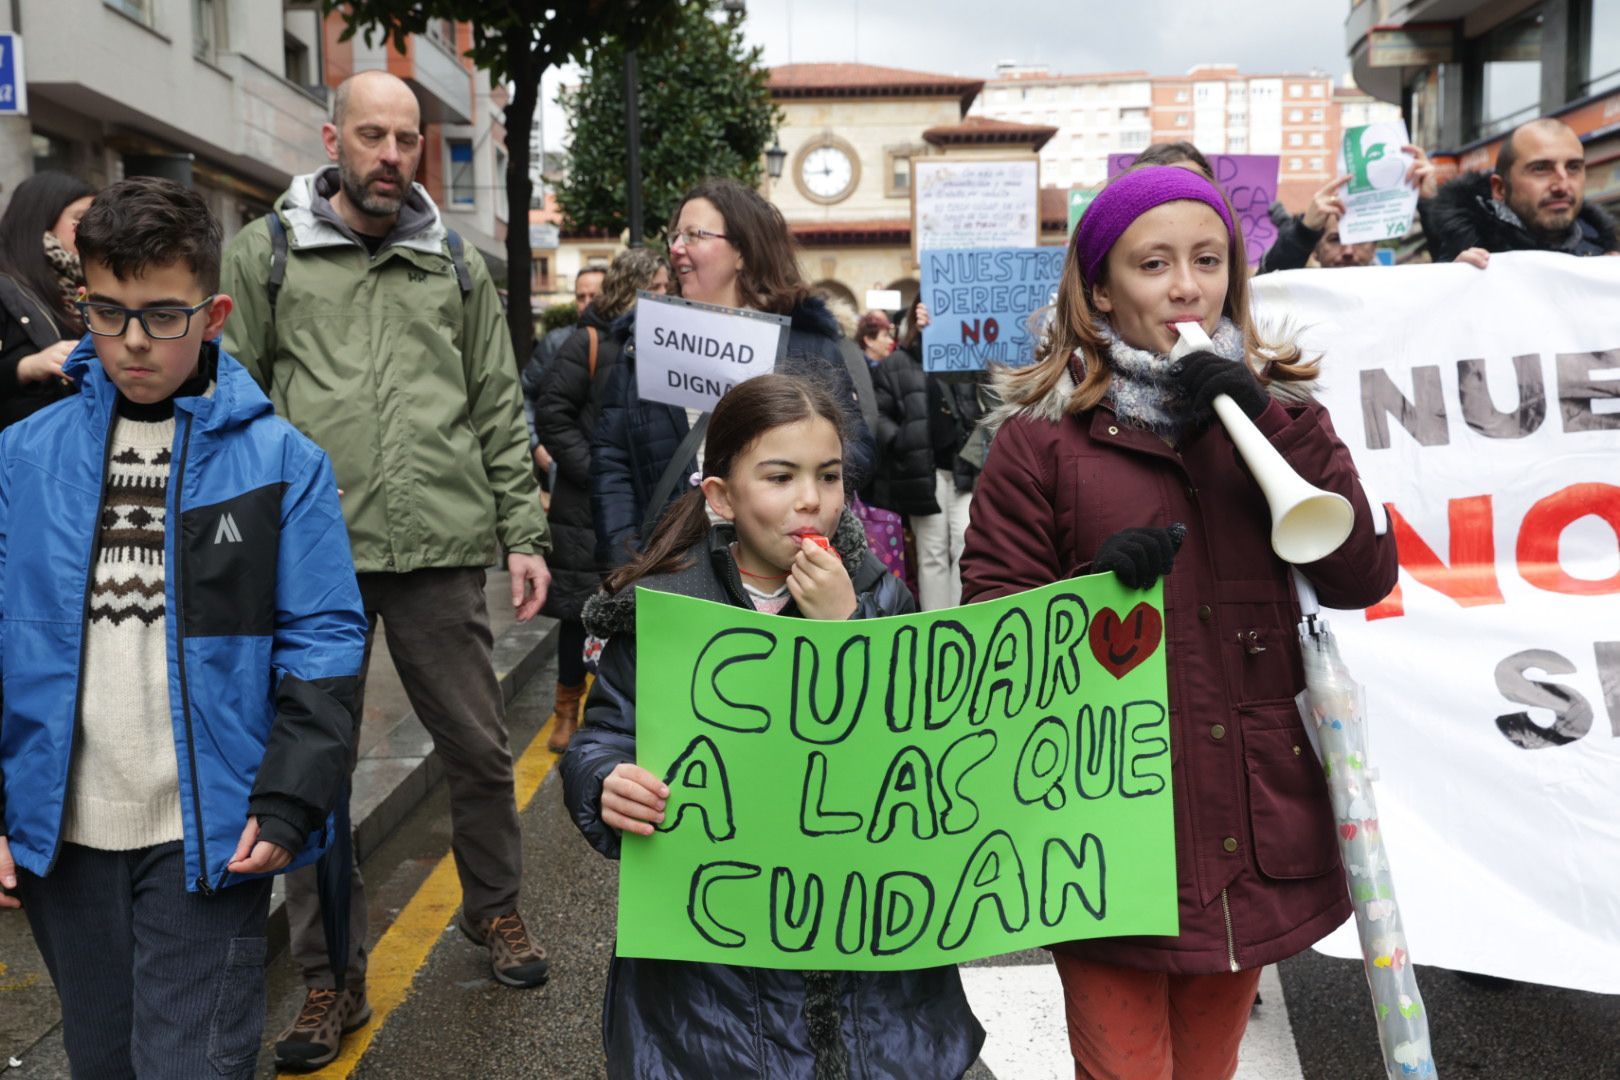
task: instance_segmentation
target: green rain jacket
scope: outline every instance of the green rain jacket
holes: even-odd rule
[[[498,541],[509,552],[548,554],[551,542],[532,469],[517,372],[499,298],[483,259],[469,246],[464,257],[474,288],[463,298],[446,245],[447,231],[427,191],[415,184],[394,229],[374,257],[336,215],[325,197],[337,187],[336,166],[296,178],[276,206],[290,240],[286,269],[273,316],[268,291],[272,243],[265,221],[252,222],[231,241],[224,254],[222,289],[236,304],[224,330],[225,345],[272,398],[276,411],[327,451],[335,471],[357,572],[403,572],[426,568],[491,565]]]

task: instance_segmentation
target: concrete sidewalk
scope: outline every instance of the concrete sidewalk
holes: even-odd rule
[[[394,668],[380,623],[367,676],[367,693],[361,732],[361,757],[355,773],[351,805],[358,859],[365,860],[422,800],[443,771],[429,738],[410,706]],[[21,912],[0,913],[0,1074],[16,1068],[18,1077],[67,1077],[59,1030],[60,1012],[56,995]],[[557,623],[542,616],[522,626],[513,621],[507,573],[490,571],[486,592],[493,635],[495,668],[508,704],[548,664],[554,651]],[[270,915],[269,942],[272,957],[286,946],[287,928],[278,881]],[[513,745],[515,757],[524,747]]]

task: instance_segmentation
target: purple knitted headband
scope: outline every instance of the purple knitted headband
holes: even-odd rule
[[[1151,166],[1121,174],[1108,183],[1086,209],[1072,242],[1080,261],[1084,281],[1089,285],[1095,281],[1098,271],[1111,248],[1136,219],[1147,211],[1167,202],[1182,200],[1199,201],[1213,209],[1225,224],[1229,238],[1235,236],[1234,224],[1225,200],[1213,183],[1197,172],[1177,166]]]

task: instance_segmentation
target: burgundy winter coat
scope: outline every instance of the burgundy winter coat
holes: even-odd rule
[[[1189,532],[1163,585],[1181,933],[1175,937],[1130,937],[1066,943],[1055,948],[1101,962],[1170,973],[1199,974],[1254,968],[1299,953],[1352,914],[1323,773],[1307,739],[1294,699],[1304,683],[1296,625],[1300,614],[1287,566],[1269,548],[1270,515],[1263,496],[1219,424],[1187,439],[1178,451],[1150,432],[1122,424],[1107,405],[1073,416],[1061,416],[1061,403],[1074,384],[1065,379],[1048,399],[1009,418],[996,435],[973,502],[961,568],[964,603],[1000,597],[1090,572],[1089,562],[1101,541],[1122,528],[1186,523]],[[1301,477],[1352,500],[1357,523],[1349,540],[1333,555],[1303,568],[1327,607],[1359,609],[1381,600],[1397,582],[1394,537],[1377,537],[1350,457],[1321,407],[1300,393],[1292,403],[1272,399],[1256,424]]]

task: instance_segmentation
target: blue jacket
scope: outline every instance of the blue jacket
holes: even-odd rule
[[[614,956],[603,1009],[607,1074],[613,1078],[688,1078],[846,1077],[855,1080],[959,1078],[978,1056],[985,1034],[969,1007],[955,965],[904,971],[812,972]],[[634,588],[614,594],[600,593],[586,604],[583,619],[590,632],[608,638],[581,728],[561,761],[566,805],[585,839],[609,858],[619,856],[619,834],[601,820],[602,783],[618,764],[636,761],[637,699]],[[719,524],[690,552],[688,568],[639,580],[638,586],[743,607],[751,606],[730,553],[733,527]],[[856,619],[912,613],[917,609],[909,590],[871,555],[862,524],[846,510],[832,540],[850,572],[857,596]],[[791,601],[782,617],[798,615]]]
[[[609,375],[603,391],[601,413],[592,441],[592,502],[598,561],[602,566],[621,566],[642,543],[642,526],[654,489],[689,429],[685,411],[674,406],[640,399],[637,391],[633,312],[615,323],[614,333],[622,343],[622,358]],[[872,472],[876,456],[873,436],[857,405],[855,387],[838,346],[842,331],[821,298],[809,295],[792,310],[786,354],[776,371],[821,380],[844,408],[846,491],[858,491]],[[683,469],[670,497],[671,502],[686,491],[685,477],[697,468],[695,459]]]
[[[165,557],[168,687],[178,764],[188,890],[209,892],[233,883],[227,869],[249,814],[275,809],[279,818],[310,826],[292,868],[314,861],[330,831],[320,825],[345,789],[353,732],[352,699],[363,656],[366,626],[332,470],[324,452],[281,419],[241,365],[219,350],[214,394],[176,399]],[[78,713],[89,600],[116,395],[86,336],[64,367],[81,392],[0,433],[0,816],[17,864],[35,875],[48,875],[58,854]]]

